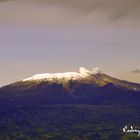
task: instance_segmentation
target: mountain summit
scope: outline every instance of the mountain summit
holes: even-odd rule
[[[57,73],[52,73],[38,74],[26,79],[21,80],[23,81],[27,81],[36,80],[50,80],[57,79],[61,79],[72,80],[70,79],[75,80],[81,78],[86,78],[87,76],[94,75],[102,72],[101,71],[100,69],[96,67],[91,70],[89,70],[83,67],[80,67],[79,70],[79,72],[73,72]]]
[[[90,84],[98,86],[103,86],[107,84],[112,83],[114,85],[126,88],[132,90],[139,91],[140,89],[140,84],[138,84],[122,80],[117,79],[112,77],[105,74],[97,67],[93,68],[90,70],[87,69],[83,67],[80,67],[79,70],[79,72],[73,72],[55,73],[51,73],[37,74],[33,76],[22,80],[11,85],[16,85],[24,83],[29,83],[36,82],[37,84],[41,82],[59,83],[59,84],[61,83],[65,88],[66,84],[68,88],[70,82],[73,82],[81,84]]]
[[[6,104],[4,103],[13,104],[26,104],[30,105],[35,104],[87,104],[96,104],[111,105],[115,104],[119,105],[123,104],[127,105],[132,104],[139,105],[140,95],[140,84],[138,84],[114,78],[104,73],[98,68],[93,68],[92,70],[88,70],[83,67],[80,67],[79,72],[52,73],[38,74],[26,79],[21,80],[6,86],[0,88],[0,102]]]

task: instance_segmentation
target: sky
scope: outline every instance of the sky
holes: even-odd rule
[[[0,86],[2,86],[31,76],[39,73],[77,71],[82,66],[90,69],[94,67],[98,67],[105,73],[118,78],[140,83],[140,9],[140,0],[64,0],[0,0]]]

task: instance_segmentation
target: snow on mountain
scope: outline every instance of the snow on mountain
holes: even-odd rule
[[[71,79],[75,80],[80,78],[84,78],[90,75],[94,75],[100,73],[102,73],[100,69],[97,67],[96,67],[91,70],[89,70],[83,67],[80,67],[79,70],[79,72],[73,72],[57,73],[50,73],[38,74],[33,76],[26,79],[21,80],[23,81],[38,80],[45,80],[60,79],[65,79],[69,80]]]

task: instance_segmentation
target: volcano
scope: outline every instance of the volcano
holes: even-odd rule
[[[38,74],[33,76],[16,82],[6,86],[0,88],[0,100],[1,104],[7,104],[30,105],[36,105],[41,104],[45,105],[52,104],[74,104],[109,105],[140,105],[139,101],[140,99],[140,84],[130,82],[114,78],[104,73],[98,68],[97,67],[92,69],[93,70],[88,70],[83,67],[80,67],[79,72],[52,73]]]
[[[139,109],[140,105],[140,84],[138,84],[114,78],[108,75],[103,72],[98,68],[93,68],[92,70],[88,70],[82,67],[81,67],[78,72],[52,73],[38,74],[11,84],[0,88],[0,139],[5,140],[9,139],[12,140],[29,140],[27,139],[36,140],[107,140],[117,140],[121,139],[124,140],[125,138],[132,137],[132,134],[125,134],[121,132],[124,126],[132,126],[139,128],[140,124],[140,113]],[[138,138],[137,134],[133,134],[133,140]]]

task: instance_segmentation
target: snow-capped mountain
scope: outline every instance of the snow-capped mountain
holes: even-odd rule
[[[52,82],[59,83],[63,84],[64,88],[70,81],[76,81],[78,83],[82,83],[93,84],[99,86],[103,86],[109,83],[111,83],[117,86],[119,86],[127,88],[133,90],[140,90],[140,85],[135,83],[129,82],[122,80],[118,80],[120,79],[113,78],[105,74],[97,67],[93,68],[90,70],[87,69],[83,67],[80,67],[79,70],[79,72],[74,72],[56,73],[51,73],[37,74],[33,76],[22,80],[18,82],[14,83],[14,85],[18,85],[20,82],[20,84],[25,83],[38,82],[36,83],[43,82]]]
[[[85,78],[91,75],[95,75],[102,72],[101,71],[98,67],[93,68],[92,70],[88,70],[83,67],[80,67],[79,70],[79,72],[73,72],[57,73],[52,73],[38,74],[26,79],[21,80],[23,81],[27,81],[36,80],[52,80],[56,79],[61,80],[61,79],[70,80],[76,80],[81,78]]]
[[[104,73],[98,68],[93,68],[92,70],[88,70],[83,67],[81,67],[78,72],[53,73],[38,74],[33,76],[0,88],[0,99],[1,103],[20,104],[76,104],[112,104],[135,104],[135,105],[139,104],[140,96],[140,84],[138,84],[122,80],[117,79],[109,76]]]

